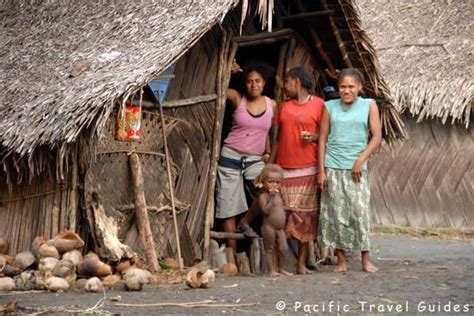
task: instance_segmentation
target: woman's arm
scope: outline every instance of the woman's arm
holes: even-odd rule
[[[318,185],[320,186],[321,190],[326,191],[327,187],[327,180],[325,172],[325,157],[327,140],[330,128],[330,123],[329,114],[326,108],[324,108],[321,120],[321,123],[319,131],[318,159],[319,166]]]
[[[278,150],[278,126],[274,125],[273,127],[275,135],[275,139],[271,147],[271,152],[269,160],[269,163],[275,163]]]
[[[228,88],[230,89],[227,90],[227,98],[232,104],[234,108],[237,108],[241,101],[242,96],[241,95],[237,90]]]
[[[278,128],[274,125],[272,125],[267,135],[265,146],[265,153],[268,153],[268,159],[264,160],[265,163],[271,163],[272,161],[272,154],[273,150],[272,149],[277,139],[275,134]],[[271,99],[271,106],[273,111],[272,122],[273,122],[276,117],[278,113],[278,106],[275,100]]]
[[[370,105],[369,116],[369,126],[372,136],[366,148],[355,162],[353,167],[352,174],[353,179],[356,183],[360,182],[360,178],[362,174],[363,166],[364,161],[368,159],[373,152],[378,148],[380,144],[382,139],[381,130],[381,126],[378,108],[375,102]]]

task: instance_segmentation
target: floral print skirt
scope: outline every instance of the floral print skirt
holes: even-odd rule
[[[352,179],[352,170],[339,170],[326,168],[328,191],[321,193],[321,205],[319,221],[318,240],[325,247],[330,247],[335,249],[369,251],[370,247],[369,234],[370,236],[370,215],[369,211],[370,203],[370,194],[369,181],[367,171],[363,171],[361,178],[360,183],[355,183]]]

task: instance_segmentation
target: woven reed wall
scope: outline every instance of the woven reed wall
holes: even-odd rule
[[[372,197],[372,211],[373,223],[382,225],[393,224],[415,227],[447,227],[451,228],[474,227],[474,131],[472,127],[468,129],[460,125],[444,125],[436,120],[428,120],[418,123],[412,117],[405,114],[403,118],[410,138],[393,155],[385,148],[370,161]]]
[[[0,173],[0,217],[0,237],[6,238],[9,243],[9,254],[13,255],[20,251],[30,250],[33,239],[37,236],[43,236],[50,238],[68,227],[69,200],[71,191],[67,179],[62,183],[58,183],[54,180],[55,174],[50,171],[54,169],[49,168],[40,175],[32,179],[30,184],[26,178],[21,184],[16,184],[12,186],[12,193],[10,196],[8,187],[6,184],[6,175],[3,170]]]

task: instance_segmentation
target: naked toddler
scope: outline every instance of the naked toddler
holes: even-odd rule
[[[264,242],[265,250],[265,260],[269,276],[291,275],[292,274],[284,270],[288,247],[284,230],[286,221],[286,217],[283,202],[279,191],[283,177],[283,172],[282,168],[275,164],[267,164],[263,169],[260,175],[260,180],[263,185],[262,191],[258,198],[258,203],[263,213],[263,224],[261,230]],[[275,244],[278,244],[278,273],[275,269],[273,260],[274,254]]]

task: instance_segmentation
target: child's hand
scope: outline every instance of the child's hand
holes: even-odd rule
[[[305,144],[309,144],[317,140],[317,135],[315,134],[311,134],[310,132],[306,131],[302,131],[301,134],[302,139]]]

